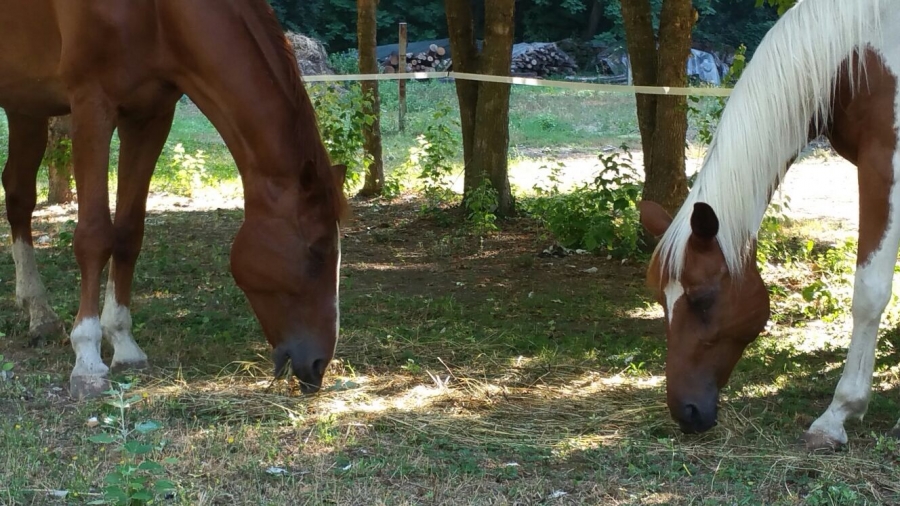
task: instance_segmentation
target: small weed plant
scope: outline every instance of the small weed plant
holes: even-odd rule
[[[207,159],[203,150],[196,150],[193,154],[188,152],[182,143],[177,143],[172,149],[172,154],[168,164],[161,172],[160,189],[179,196],[192,197],[194,189],[200,187],[209,182],[210,176],[206,168]]]
[[[453,133],[454,127],[458,127],[458,121],[453,118],[449,107],[441,106],[433,113],[432,120],[416,140],[416,145],[410,148],[408,158],[396,175],[392,174],[388,179],[388,186],[399,185],[396,178],[402,177],[407,174],[417,174],[426,203],[422,211],[427,213],[436,209],[443,203],[452,201],[455,197],[449,186],[449,181],[453,168],[451,160],[458,148],[458,143]]]
[[[11,377],[11,372],[14,367],[14,363],[12,361],[5,359],[4,355],[0,354],[0,380],[6,380],[10,375]],[[0,337],[5,337],[4,333],[0,333]]]
[[[491,183],[489,179],[485,178],[477,188],[470,193],[465,202],[468,222],[474,233],[481,235],[489,233],[498,229],[496,223],[497,217],[495,213],[498,207],[498,193]]]
[[[162,478],[166,472],[165,465],[176,463],[175,459],[168,458],[159,462],[150,457],[153,452],[159,450],[158,446],[143,442],[148,434],[161,428],[160,424],[151,420],[132,422],[128,420],[127,410],[143,399],[140,395],[130,394],[133,383],[119,383],[117,387],[103,393],[109,397],[104,403],[111,407],[113,412],[104,416],[101,426],[105,431],[88,438],[93,443],[118,446],[123,458],[121,463],[104,478],[103,498],[89,504],[110,504],[120,506],[133,506],[150,504],[158,497],[176,490],[176,486],[172,481]]]
[[[601,254],[607,254],[617,258],[640,257],[642,244],[637,204],[642,190],[642,183],[633,166],[630,153],[623,147],[623,153],[600,154],[599,159],[602,167],[592,182],[584,184],[567,193],[560,191],[560,173],[564,166],[558,163],[550,168],[549,187],[534,186],[535,196],[524,201],[523,206],[528,213],[543,223],[560,243],[567,248],[578,248]]]

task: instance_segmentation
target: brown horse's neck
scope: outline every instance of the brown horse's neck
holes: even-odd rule
[[[244,2],[223,2],[219,0],[184,2],[171,0],[163,3],[162,17],[169,26],[166,32],[168,49],[175,60],[180,62],[175,81],[210,120],[222,136],[236,162],[244,183],[247,212],[253,212],[257,205],[277,214],[277,192],[295,188],[300,169],[312,163],[323,183],[333,187],[327,153],[320,137],[312,104],[304,88],[293,52],[271,10],[263,0]]]

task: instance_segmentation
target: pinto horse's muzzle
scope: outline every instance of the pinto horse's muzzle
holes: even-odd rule
[[[717,425],[718,389],[714,384],[708,384],[701,388],[691,389],[689,394],[683,395],[677,390],[668,392],[668,405],[671,416],[679,425],[682,431],[687,434],[693,434],[706,432]]]
[[[286,375],[288,363],[292,372],[299,380],[301,392],[305,394],[313,394],[320,390],[327,367],[331,358],[309,339],[302,340],[298,339],[292,339],[284,342],[275,348],[273,355],[275,367],[275,376],[280,377]]]
[[[674,410],[672,410],[672,415],[678,423],[682,431],[687,434],[702,433],[707,431],[717,425],[717,407],[715,402],[703,404],[691,403],[683,403]]]

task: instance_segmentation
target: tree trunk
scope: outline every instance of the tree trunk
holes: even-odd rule
[[[464,201],[487,179],[498,193],[498,207],[496,213],[502,217],[514,214],[515,203],[511,193],[508,176],[509,120],[510,84],[457,80],[456,85],[460,108],[465,167],[464,182]],[[446,10],[453,60],[454,70],[461,72],[508,76],[510,72],[514,31],[515,0],[495,0],[485,7],[485,32],[483,50],[479,53],[475,44],[472,4],[470,0],[445,0]]]
[[[582,33],[582,39],[586,41],[590,41],[597,35],[602,19],[603,21],[604,1],[602,0],[593,0],[591,9],[588,20],[588,25]]]
[[[62,204],[74,202],[74,196],[72,190],[73,169],[71,151],[71,116],[51,117],[49,124],[49,136],[46,157],[49,175],[49,185],[48,204]]]
[[[659,44],[658,50],[653,31],[650,0],[631,0],[621,3],[627,43],[635,85],[684,87],[687,83],[686,64],[689,53],[694,14],[690,0],[664,0],[660,17]],[[638,120],[644,155],[645,177],[643,199],[657,202],[673,215],[678,210],[687,194],[687,183],[685,173],[685,139],[687,128],[687,110],[685,97],[638,94],[636,99]]]
[[[371,163],[367,166],[364,186],[360,192],[361,196],[374,196],[379,195],[383,192],[384,184],[384,173],[380,121],[380,100],[377,81],[363,81],[361,85],[364,96],[368,98],[364,110],[364,114],[374,117],[372,124],[364,128],[365,146],[365,153],[371,157]],[[357,0],[358,10],[358,35],[359,69],[362,74],[374,74],[378,72],[376,49],[376,17],[378,0]]]

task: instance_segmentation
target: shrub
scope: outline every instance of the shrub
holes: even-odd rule
[[[559,173],[564,166],[560,163],[550,169],[550,188],[534,187],[536,196],[523,200],[523,207],[527,213],[542,222],[564,247],[584,249],[596,253],[604,253],[617,258],[626,258],[639,256],[643,245],[637,205],[642,189],[642,184],[632,164],[630,152],[626,150],[622,153],[601,154],[599,158],[602,167],[592,182],[580,185],[567,194],[560,191]]]

